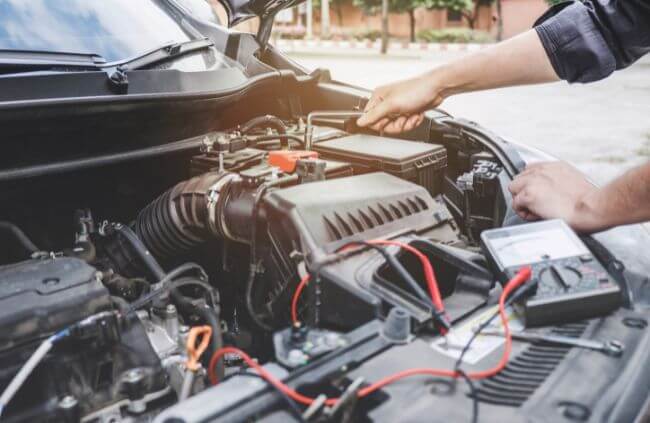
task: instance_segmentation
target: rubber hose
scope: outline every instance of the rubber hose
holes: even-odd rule
[[[0,231],[6,232],[11,236],[16,239],[23,249],[27,251],[29,255],[30,255],[36,252],[41,251],[21,229],[13,223],[5,221],[0,221]]]
[[[126,239],[143,263],[154,277],[156,282],[160,281],[165,277],[166,273],[134,231],[129,227],[121,224],[117,224],[112,227]]]
[[[289,148],[289,141],[287,137],[281,135],[286,135],[287,130],[286,126],[282,120],[274,116],[270,115],[266,115],[258,117],[252,119],[240,126],[240,130],[242,134],[246,134],[253,129],[259,127],[270,127],[275,129],[279,132],[281,145],[284,148]]]
[[[253,265],[251,264],[245,287],[245,302],[247,310],[254,324],[259,328],[266,331],[272,331],[273,329],[270,325],[266,324],[257,314],[253,302],[253,288],[257,274],[257,265]]]
[[[276,141],[278,137],[274,135],[261,135],[263,136],[258,136],[254,138],[252,142],[252,146],[259,147],[265,147],[277,145],[277,141]],[[293,141],[301,147],[305,146],[303,138],[298,136],[292,135],[286,135],[288,142]]]
[[[129,309],[129,304],[124,298],[117,296],[115,296],[111,295],[111,300],[118,309],[122,315],[126,315]]]
[[[142,210],[137,217],[135,224],[135,232],[151,252],[159,259],[167,259],[188,251],[204,242],[211,236],[208,224],[208,212],[207,207],[208,197],[211,187],[223,178],[229,176],[213,172],[201,175],[179,183],[161,195]]]

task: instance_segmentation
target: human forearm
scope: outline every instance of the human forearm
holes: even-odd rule
[[[588,193],[577,203],[576,214],[583,216],[587,225],[597,230],[607,229],[615,226],[650,221],[650,162],[631,170],[603,187]]]
[[[389,133],[396,133],[412,129],[422,121],[422,111],[438,106],[446,97],[454,94],[471,91],[517,85],[550,82],[558,79],[538,35],[533,29],[516,37],[485,49],[468,55],[438,67],[420,76],[377,88],[366,106],[366,113],[356,122],[361,126],[368,126],[378,131],[384,130]]]
[[[431,86],[430,90],[435,94],[439,93],[444,97],[459,93],[510,86],[540,83],[555,81],[559,79],[554,70],[538,35],[535,30],[530,30],[525,33],[480,51],[471,54],[441,66],[428,73],[426,79]]]

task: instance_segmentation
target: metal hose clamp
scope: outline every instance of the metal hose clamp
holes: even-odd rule
[[[208,217],[208,224],[210,232],[216,235],[220,235],[227,238],[231,238],[227,228],[224,224],[224,218],[222,214],[223,207],[217,207],[224,202],[223,195],[232,181],[240,179],[239,175],[232,173],[224,173],[207,191],[207,200],[206,204]]]

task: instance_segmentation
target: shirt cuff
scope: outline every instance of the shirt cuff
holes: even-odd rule
[[[609,75],[616,70],[616,60],[610,48],[604,39],[591,14],[591,10],[583,3],[577,2],[572,4],[564,4],[553,13],[553,8],[537,22],[535,28],[555,71],[560,78],[572,82],[590,82],[602,79]]]

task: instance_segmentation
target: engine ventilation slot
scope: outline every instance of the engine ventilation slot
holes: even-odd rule
[[[383,225],[384,223],[384,221],[379,212],[370,206],[368,206],[368,209],[369,211],[375,219],[378,225]]]
[[[405,215],[411,215],[413,212],[408,206],[407,204],[401,201],[398,201],[397,203],[400,207],[402,211],[403,211]]]
[[[429,206],[423,199],[417,196],[413,196],[402,200],[398,200],[388,203],[379,203],[372,205],[368,205],[366,209],[359,209],[348,212],[344,214],[336,212],[332,212],[328,215],[324,214],[323,219],[333,241],[340,240],[395,221],[428,210]]]
[[[510,361],[503,371],[488,379],[481,381],[476,390],[476,394],[479,401],[500,406],[519,407],[525,403],[528,399],[556,368],[562,361],[572,347],[562,346],[541,342],[534,342],[516,357]],[[583,334],[589,322],[580,322],[555,327],[551,330],[551,334],[578,338]]]
[[[335,221],[337,222],[337,226],[342,229],[341,233],[343,233],[347,236],[351,236],[355,233],[353,229],[351,224],[346,221],[340,214],[336,213],[334,213]]]
[[[370,228],[374,228],[376,225],[368,214],[362,210],[359,210],[359,214],[360,216],[368,227]]]
[[[378,204],[379,209],[383,212],[385,219],[389,222],[391,222],[395,220],[396,219],[389,209],[382,204]]]
[[[389,204],[389,206],[394,215],[396,215],[398,219],[401,219],[404,215],[402,211],[400,211],[399,207],[395,204]]]
[[[359,233],[365,231],[365,227],[362,224],[360,220],[351,213],[348,213],[348,217],[350,222],[352,222],[352,223]],[[363,212],[359,211],[359,215],[362,220],[363,217],[361,213]]]
[[[419,196],[415,196],[417,197],[414,197],[416,202],[418,203],[422,210],[427,210],[429,207],[426,201],[420,197]]]
[[[328,231],[334,239],[342,239],[343,237],[339,229],[335,223],[331,221],[328,217],[324,216],[323,218]]]
[[[412,211],[416,213],[426,209],[426,203],[424,203],[424,208],[422,200],[417,197],[414,198],[408,198],[406,201],[411,209]]]

